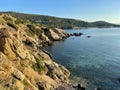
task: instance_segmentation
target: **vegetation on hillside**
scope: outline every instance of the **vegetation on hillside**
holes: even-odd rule
[[[16,23],[23,22],[23,23],[25,22],[29,22],[26,20],[29,20],[33,23],[38,23],[42,25],[46,25],[50,27],[55,27],[65,29],[77,28],[88,27],[120,27],[120,25],[113,24],[106,22],[102,21],[92,22],[91,23],[79,20],[72,19],[62,18],[55,17],[42,15],[28,14],[21,13],[11,12],[0,12],[2,13],[6,13],[11,15],[17,18],[20,18],[24,20],[25,21],[22,21],[18,20],[20,21]]]

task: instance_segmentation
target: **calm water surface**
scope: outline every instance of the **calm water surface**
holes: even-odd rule
[[[101,87],[102,89],[103,90],[120,90],[120,84],[117,79],[120,78],[120,28],[104,28],[100,29],[96,28],[88,28],[90,29],[71,30],[66,30],[68,33],[81,32],[85,34],[80,37],[71,37],[64,41],[56,42],[55,43],[53,46],[46,47],[46,50],[52,54],[54,60],[59,63],[63,65],[71,71],[72,76],[77,77],[76,81],[79,81],[78,77],[79,78],[81,78],[87,80],[89,83],[87,87],[87,90],[94,90],[95,87]],[[87,38],[87,36],[91,36],[91,38]]]

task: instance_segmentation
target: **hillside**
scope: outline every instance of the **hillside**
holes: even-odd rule
[[[28,20],[18,19],[11,16],[7,14],[1,14],[0,17],[0,90],[55,90],[59,87],[62,87],[63,82],[64,83],[68,85],[69,81],[70,72],[63,66],[53,61],[51,55],[47,52],[40,48],[44,46],[50,44],[54,41],[59,40],[61,40],[68,37],[67,32],[66,34],[63,30],[56,28],[49,28],[38,24],[34,24]],[[70,86],[71,90],[73,89]],[[70,89],[66,89],[66,90],[70,90]]]
[[[31,21],[33,23],[38,23],[44,25],[48,25],[50,27],[55,27],[65,29],[79,28],[86,27],[120,27],[120,25],[118,25],[110,23],[103,21],[102,21],[90,22],[92,23],[80,20],[71,19],[65,18],[61,18],[49,16],[42,15],[28,14],[13,12],[0,12],[3,13],[9,14],[17,18],[27,19]]]

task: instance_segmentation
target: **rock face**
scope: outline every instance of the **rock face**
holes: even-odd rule
[[[44,31],[46,36],[48,36],[49,39],[55,41],[63,40],[65,38],[69,36],[67,35],[69,34],[65,33],[66,32],[62,30],[57,28],[53,29],[49,29],[43,28]]]
[[[61,40],[69,36],[63,31],[63,30],[55,28],[56,29],[47,28],[43,28],[42,26],[31,24],[30,22],[28,23],[22,23],[16,24],[17,19],[12,17],[8,15],[2,15],[4,14],[0,15],[0,18],[3,22],[0,23],[1,24],[0,27],[0,89],[5,90],[54,90],[58,88],[63,82],[66,83],[70,82],[69,81],[70,72],[63,66],[58,64],[53,61],[51,56],[46,51],[40,50],[40,47],[44,46],[44,44],[48,44],[54,42],[52,41]],[[10,24],[7,23],[10,22]]]

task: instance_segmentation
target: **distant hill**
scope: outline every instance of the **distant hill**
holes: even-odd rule
[[[99,28],[106,27],[120,27],[120,25],[110,23],[103,21],[102,21],[90,22],[92,23],[80,20],[72,19],[64,18],[60,18],[51,16],[43,15],[29,14],[14,12],[0,12],[0,13],[4,13],[12,15],[14,17],[18,18],[27,19],[34,23],[38,23],[51,26],[52,27],[56,27],[64,29],[80,28],[85,27],[101,27]]]
[[[108,22],[102,21],[98,21],[90,23],[94,25],[92,26],[99,27],[120,27],[120,25],[114,24]]]

